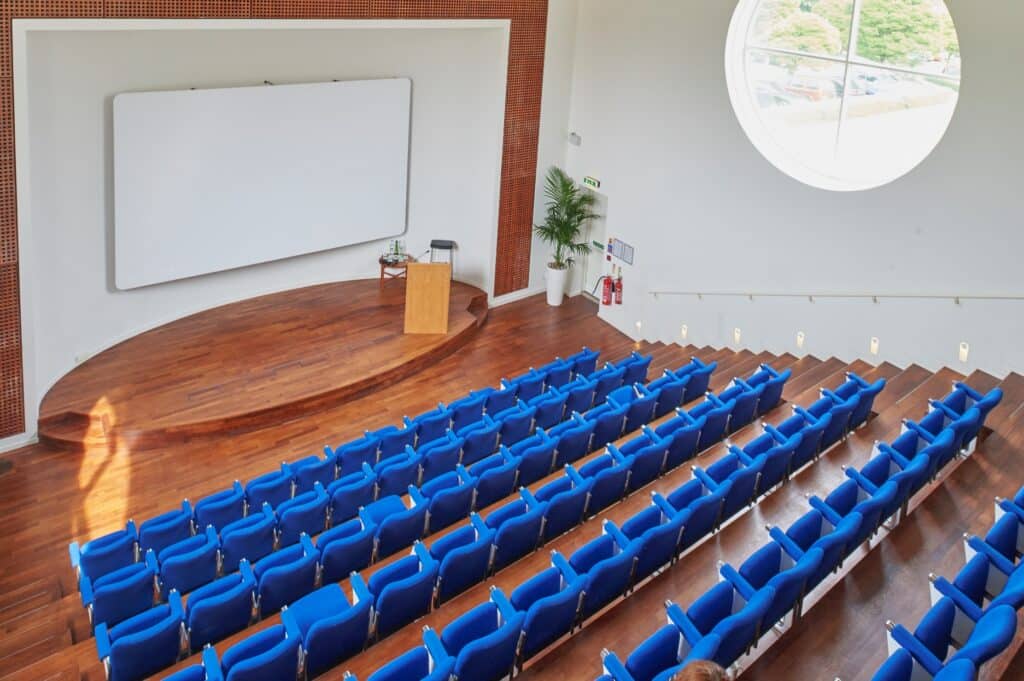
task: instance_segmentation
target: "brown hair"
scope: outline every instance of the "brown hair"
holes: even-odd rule
[[[700,660],[691,662],[673,676],[670,681],[727,681],[728,678],[725,670],[721,667],[713,662],[709,661]]]

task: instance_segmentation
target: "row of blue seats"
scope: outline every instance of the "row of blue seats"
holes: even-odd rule
[[[641,644],[624,662],[607,650],[603,655],[604,681],[664,681],[692,660],[709,659],[730,668],[778,624],[784,626],[801,615],[803,599],[831,573],[838,571],[848,554],[871,539],[885,522],[898,522],[910,498],[959,453],[972,449],[981,414],[974,406],[958,413],[951,409],[944,421],[924,419],[919,425],[909,421],[895,446],[876,445],[876,454],[861,470],[846,469],[848,478],[824,499],[810,497],[811,511],[796,520],[785,532],[776,527],[769,529],[771,541],[751,555],[738,569],[726,564],[721,567],[721,581],[700,597],[686,611],[671,602],[666,606],[669,623]],[[986,407],[986,413],[1001,398],[997,393]],[[939,431],[930,431],[921,424],[926,423]]]
[[[73,565],[80,576],[87,576],[94,580],[131,562],[137,562],[146,550],[152,549],[156,552],[211,525],[218,530],[246,515],[247,509],[261,509],[266,502],[273,508],[300,493],[311,491],[316,480],[326,486],[351,474],[363,474],[365,463],[373,467],[393,456],[405,453],[407,446],[421,446],[447,437],[448,431],[458,432],[483,419],[485,414],[494,415],[535,399],[545,393],[596,373],[613,374],[620,368],[618,376],[624,380],[627,368],[645,373],[650,360],[633,354],[618,366],[612,365],[596,372],[597,352],[586,348],[566,360],[558,359],[540,369],[532,369],[512,382],[502,379],[502,388],[473,391],[466,397],[413,418],[405,417],[403,427],[387,426],[332,450],[328,445],[323,459],[313,456],[282,466],[281,470],[258,476],[243,487],[237,480],[231,488],[202,499],[194,507],[186,500],[181,509],[168,512],[143,522],[139,528],[130,520],[125,529],[80,545],[74,541],[69,547]],[[562,420],[560,412],[558,419],[542,427],[549,427]],[[621,384],[608,384],[607,392]]]
[[[260,651],[272,642],[272,660],[264,657],[228,671],[228,678],[249,678],[245,669],[258,669],[258,678],[278,678],[294,666],[296,652],[301,647],[305,670],[312,676],[350,656],[375,637],[383,637],[512,562],[663,473],[670,464],[672,468],[696,455],[700,432],[690,433],[674,424],[685,412],[680,410],[670,431],[660,437],[650,430],[638,439],[645,446],[632,446],[632,442],[593,459],[577,470],[567,461],[566,474],[532,493],[522,488],[520,498],[490,513],[485,520],[474,513],[468,524],[436,540],[428,551],[420,542],[414,545],[412,554],[380,569],[370,577],[366,593],[361,593],[362,579],[353,574],[354,603],[349,602],[340,586],[334,583],[293,602],[282,614],[284,624],[252,636],[225,653],[226,659],[239,650]],[[595,612],[620,594],[610,590],[600,594],[604,579],[599,579],[582,611]],[[528,592],[539,600],[548,597],[530,588],[512,593],[511,603],[522,608]],[[780,374],[764,367],[749,379],[760,385]],[[525,622],[548,622],[549,616],[540,612]],[[519,652],[529,655],[534,648],[526,638]],[[545,589],[554,584],[549,572]],[[781,388],[772,399],[781,399]],[[670,449],[679,460],[670,460]],[[719,430],[719,438],[724,435],[724,424]],[[658,438],[653,447],[647,440]],[[764,403],[765,411],[775,405]],[[679,373],[695,370],[690,366]]]
[[[966,565],[951,582],[943,577],[930,575],[932,607],[922,618],[913,632],[891,621],[887,623],[890,656],[873,677],[873,681],[910,681],[914,679],[937,679],[943,681],[974,681],[982,665],[1005,650],[1014,638],[1018,613],[1024,605],[1024,564],[1021,560],[1024,549],[1024,487],[1013,500],[996,500],[996,522],[985,537],[965,537]]]
[[[294,544],[302,530],[314,535],[328,526],[355,516],[361,506],[404,492],[410,483],[420,481],[418,469],[411,480],[405,466],[390,466],[382,470],[371,470],[364,460],[362,472],[333,481],[306,478],[313,488],[292,498],[284,498],[288,491],[281,493],[276,514],[268,511],[271,502],[264,500],[261,514],[244,515],[251,495],[236,482],[230,500],[216,494],[219,519],[227,525],[209,523],[204,533],[193,536],[197,518],[214,520],[200,512],[209,498],[197,504],[195,512],[186,499],[181,510],[144,523],[141,532],[136,533],[132,522],[123,530],[90,543],[82,553],[75,544],[71,544],[72,562],[81,567],[81,557],[91,556],[93,569],[101,562],[110,571],[98,570],[95,584],[88,574],[81,574],[80,586],[94,623],[105,621],[110,625],[133,613],[132,606],[145,600],[142,586],[147,577],[158,579],[162,598],[174,587],[183,593],[221,574],[237,569],[239,558],[259,559],[277,547]],[[502,434],[495,427],[480,427],[491,423],[485,413],[482,420],[465,427],[463,431],[474,430],[467,438],[448,437],[424,455],[415,455],[408,444],[411,459],[425,461],[423,468],[435,479],[461,462],[470,463],[494,451]],[[290,488],[302,485],[301,475],[297,480],[287,465],[283,465],[278,484]],[[624,362],[629,366],[646,366],[649,359],[633,355]],[[117,585],[137,596],[134,600],[119,597]],[[159,526],[159,538],[145,531],[155,520]],[[534,426],[532,420],[519,430],[522,436],[529,436]],[[146,549],[146,564],[136,563],[140,546]],[[379,515],[386,517],[394,505],[391,498]],[[644,404],[623,407],[633,412],[644,412]],[[449,485],[437,479],[433,486],[438,492]],[[398,519],[389,519],[382,531],[388,533],[387,523],[400,524]],[[223,527],[218,538],[213,529]],[[390,474],[402,468],[401,475]],[[623,368],[614,370],[622,376]],[[397,479],[399,485],[389,484]]]
[[[495,681],[587,620],[714,531],[727,517],[728,484],[711,490],[698,477],[664,498],[655,493],[652,505],[624,523],[621,529],[608,520],[603,525],[603,534],[574,552],[568,559],[557,552],[552,553],[552,566],[517,587],[507,599],[499,589],[492,590],[491,599],[448,625],[440,635],[428,629],[424,633],[424,645],[407,652],[371,676],[370,681],[464,678]]]
[[[349,503],[358,510],[358,520],[333,526],[317,543],[332,542],[324,567],[330,579],[337,579],[408,546],[417,539],[437,531],[512,493],[518,485],[527,485],[589,452],[591,447],[602,444],[592,436],[603,416],[588,424],[580,415],[547,433],[541,431],[465,468],[457,457],[453,462],[457,470],[437,477],[419,488],[408,486],[411,507],[396,494],[382,496],[374,474],[364,462],[365,476],[347,486]],[[149,549],[145,563],[134,563],[99,578],[95,585],[86,577],[81,581],[83,600],[90,607],[94,622],[114,624],[153,605],[152,591],[147,585],[155,579],[161,600],[174,588],[183,594],[237,569],[240,559],[259,560],[279,547],[293,545],[301,533],[317,534],[330,524],[328,493],[317,480],[313,490],[280,504],[276,515],[265,502],[263,512],[230,523],[218,536],[211,525],[206,532],[165,548],[158,555]],[[622,412],[611,427],[603,425],[604,436],[617,439],[623,432],[623,424],[630,429],[651,419],[665,392],[660,388],[651,393],[639,385],[615,389],[606,402]],[[710,367],[693,363],[678,371],[688,376],[678,382],[685,385],[689,376]],[[682,392],[676,391],[673,400],[681,399]]]
[[[259,615],[266,615],[308,592],[315,583],[335,582],[420,538],[425,530],[432,533],[469,515],[472,501],[489,504],[512,493],[517,483],[532,483],[519,474],[544,477],[555,467],[574,461],[588,452],[592,425],[582,430],[587,438],[569,437],[577,427],[541,432],[494,455],[494,465],[485,460],[468,470],[461,466],[457,472],[432,480],[433,485],[409,489],[413,508],[407,508],[399,496],[385,497],[361,509],[359,517],[320,534],[315,548],[303,533],[302,543],[266,556],[249,571],[243,559],[241,574],[224,577],[193,592],[185,612],[186,637],[193,650],[242,628],[250,622],[245,604],[254,597]],[[590,484],[566,486],[557,481],[538,491],[528,507],[523,503],[489,515],[485,572],[499,568],[536,546],[536,533],[532,529],[537,522],[546,523],[545,537],[551,537],[555,527],[575,525],[574,509],[585,493],[594,510],[600,497],[589,496]],[[449,598],[467,586],[463,559],[467,553],[465,528],[435,543],[434,552],[439,554],[437,600]],[[210,550],[216,547],[214,528],[208,528]],[[678,370],[682,373],[697,371],[697,364]],[[113,602],[123,605],[126,595],[121,592]],[[164,627],[174,616],[165,608]],[[274,515],[265,507],[268,529]],[[445,574],[463,571],[457,578],[445,579]],[[269,531],[263,541],[269,546],[273,539]],[[642,386],[635,386],[630,394],[641,394]],[[480,547],[479,537],[468,542]],[[124,650],[143,648],[133,643]],[[450,551],[451,559],[446,563],[442,558]],[[523,513],[523,518],[515,518],[513,511]],[[145,601],[144,589],[136,598]],[[399,611],[396,605],[384,612]],[[248,578],[247,572],[255,572],[255,578]],[[651,417],[652,402],[645,418]],[[127,652],[116,657],[129,659]],[[116,666],[134,668],[131,663]],[[325,494],[317,482],[321,498]]]

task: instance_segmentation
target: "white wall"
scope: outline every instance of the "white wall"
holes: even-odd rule
[[[539,141],[535,203],[535,224],[544,218],[544,175],[553,164],[565,168],[566,162],[569,115],[573,83],[574,60],[576,49],[576,32],[580,0],[549,0],[545,56],[544,83]],[[531,293],[544,290],[546,266],[550,259],[552,249],[534,236],[532,241],[530,283],[527,292]],[[574,281],[566,288],[574,294],[580,286]]]
[[[959,109],[943,142],[925,162],[906,177],[873,191],[842,194],[812,189],[780,173],[754,149],[739,126],[729,101],[724,74],[725,40],[735,2],[581,0],[570,128],[583,135],[582,147],[569,147],[569,170],[575,175],[599,176],[609,200],[608,231],[636,246],[636,267],[626,269],[626,304],[601,313],[629,334],[642,319],[644,337],[676,341],[685,322],[695,344],[732,345],[732,328],[742,327],[744,347],[794,352],[797,329],[808,334],[804,351],[850,359],[867,354],[870,336],[881,338],[880,360],[969,369],[979,367],[1000,375],[1024,367],[1020,336],[1024,329],[1024,303],[927,301],[819,300],[652,298],[648,290],[787,292],[847,292],[921,294],[1024,294],[1018,261],[1024,246],[1020,217],[1019,159],[1024,157],[1024,137],[1018,124],[1024,93],[1013,86],[1013,65],[1024,62],[1024,46],[1014,35],[1024,19],[1024,4],[1003,2],[958,2],[951,6],[965,60]],[[956,349],[962,339],[972,344],[969,364],[956,362]]]
[[[48,388],[81,359],[148,328],[218,304],[325,281],[377,276],[376,258],[385,243],[371,243],[129,291],[117,291],[113,284],[111,118],[111,96],[124,91],[236,86],[264,82],[284,83],[403,76],[414,82],[407,247],[415,255],[427,250],[431,238],[452,238],[460,244],[456,259],[458,278],[490,291],[492,286],[508,51],[507,22],[476,22],[476,28],[359,28],[247,30],[136,30],[27,32],[20,62],[26,92],[16,100],[26,125],[19,119],[19,204],[21,221],[27,403],[29,435],[35,431],[36,407]]]

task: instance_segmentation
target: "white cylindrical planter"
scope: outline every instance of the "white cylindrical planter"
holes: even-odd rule
[[[547,269],[547,301],[550,306],[557,306],[561,305],[564,297],[568,269],[556,269],[549,266]]]

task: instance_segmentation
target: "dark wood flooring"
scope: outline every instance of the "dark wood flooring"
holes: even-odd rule
[[[325,443],[337,444],[461,394],[587,345],[602,350],[602,359],[622,358],[634,343],[595,317],[595,306],[579,297],[553,309],[536,297],[491,310],[486,324],[457,352],[395,383],[384,393],[369,394],[252,432],[137,451],[115,442],[77,452],[36,445],[5,456],[14,463],[13,471],[0,477],[3,551],[0,555],[0,676],[4,679],[104,679],[67,559],[67,542],[98,536],[122,526],[129,516],[141,520],[177,505],[182,497],[198,498],[271,469],[280,461],[319,451]],[[912,626],[928,606],[927,572],[954,573],[963,563],[961,533],[984,532],[992,520],[992,496],[1007,496],[1024,483],[1021,461],[1024,378],[1013,373],[1001,382],[978,371],[968,381],[982,389],[1001,383],[1008,396],[989,419],[995,430],[971,458],[958,464],[941,483],[915,499],[915,511],[898,527],[850,563],[849,573],[831,581],[812,596],[816,603],[797,626],[764,651],[742,677],[761,680],[822,679],[866,680],[885,656],[884,620],[891,618]],[[764,524],[785,525],[808,509],[804,494],[825,494],[844,478],[842,465],[860,465],[869,458],[872,441],[896,436],[901,418],[921,416],[929,399],[946,393],[957,372],[857,362],[654,343],[640,346],[655,356],[652,373],[682,364],[692,355],[721,362],[711,387],[720,391],[732,376],[750,373],[763,360],[795,371],[784,396],[791,403],[806,404],[814,400],[820,387],[838,385],[847,369],[890,380],[875,406],[879,417],[694,549],[673,566],[532,661],[523,672],[523,679],[591,680],[600,673],[600,650],[609,647],[625,655],[664,622],[664,601],[670,598],[685,605],[717,581],[717,560],[738,563],[768,539]],[[439,629],[483,599],[492,583],[508,591],[548,564],[551,548],[567,554],[598,534],[602,517],[620,522],[648,504],[650,490],[669,491],[690,478],[689,469],[676,470],[551,543],[322,677],[339,680],[347,668],[363,679],[386,661],[418,644],[423,624]],[[986,669],[985,678],[1014,678],[1022,663],[1008,654]],[[220,650],[278,620],[274,616],[215,646]],[[705,451],[696,463],[705,467],[726,452],[723,444]],[[739,445],[760,433],[756,424],[732,437]],[[775,423],[790,412],[785,404],[766,419]]]

